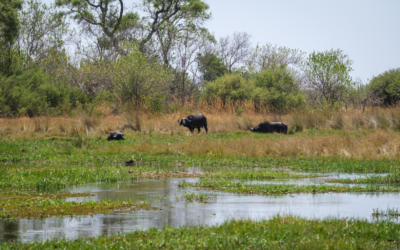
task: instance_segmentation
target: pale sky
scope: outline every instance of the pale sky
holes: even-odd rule
[[[234,32],[248,32],[252,37],[253,45],[270,43],[274,45],[285,46],[294,49],[300,49],[308,54],[314,51],[323,51],[332,49],[341,49],[354,62],[352,76],[361,78],[364,83],[369,79],[387,70],[400,67],[400,0],[283,0],[232,0],[228,1],[216,0],[205,0],[210,6],[213,18],[207,22],[207,28],[214,34],[216,38],[228,36],[232,36]]]

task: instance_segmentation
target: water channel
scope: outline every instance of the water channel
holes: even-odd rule
[[[89,198],[68,198],[69,200],[96,199],[112,199],[140,201],[150,202],[163,210],[147,211],[118,212],[108,215],[78,216],[58,218],[34,219],[0,220],[0,242],[11,240],[26,242],[31,241],[40,241],[55,238],[61,238],[74,239],[80,237],[88,237],[114,233],[129,232],[139,229],[146,229],[151,227],[162,228],[168,225],[173,227],[197,225],[211,225],[220,223],[228,219],[237,218],[263,219],[278,214],[290,214],[310,218],[338,217],[359,218],[373,220],[372,215],[373,209],[379,208],[383,210],[400,207],[400,193],[385,193],[381,194],[369,193],[356,194],[352,193],[299,194],[273,196],[257,195],[241,195],[211,191],[179,188],[177,184],[181,181],[196,182],[199,178],[181,178],[171,179],[153,180],[149,179],[115,183],[101,183],[69,188],[62,192],[89,192],[96,195]],[[265,182],[261,183],[313,184],[321,183],[328,178],[354,178],[366,175],[356,174],[332,174],[321,178],[315,178]],[[185,192],[194,192],[208,195],[214,198],[208,203],[186,202],[178,198]]]

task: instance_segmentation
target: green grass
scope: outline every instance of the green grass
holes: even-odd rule
[[[372,215],[376,218],[383,216],[394,217],[396,217],[395,218],[400,216],[400,213],[398,208],[388,208],[385,210],[384,210],[377,208],[378,209],[374,209]]]
[[[316,174],[302,174],[281,170],[276,170],[256,169],[252,168],[232,167],[205,167],[200,171],[193,172],[179,171],[175,171],[174,168],[160,168],[156,170],[145,172],[141,172],[144,170],[134,167],[129,169],[130,173],[135,175],[139,178],[149,178],[153,179],[164,178],[185,178],[190,177],[213,178],[243,179],[256,180],[286,179],[289,178],[312,178],[319,177],[322,175]]]
[[[110,235],[93,238],[81,238],[74,240],[52,240],[43,242],[19,243],[7,243],[0,245],[0,249],[112,249],[351,249],[396,249],[400,238],[400,225],[389,221],[369,222],[365,220],[332,218],[312,220],[289,216],[276,216],[269,220],[254,221],[250,220],[231,220],[215,226],[203,226],[172,228],[168,227],[161,230],[153,228],[143,231],[137,231],[125,234]]]
[[[105,182],[114,182],[122,180],[128,180],[135,177],[132,175],[127,175],[127,171],[128,170],[113,166],[100,166],[86,165],[70,166],[56,165],[58,166],[28,167],[24,167],[6,166],[0,167],[0,189],[24,189],[35,188],[39,189],[50,188],[58,188],[88,183]]]
[[[180,197],[181,198],[177,197],[178,200],[182,200],[190,202],[208,203],[210,202],[210,200],[214,199],[217,197],[213,197],[203,194],[198,194],[191,192],[184,192],[184,194]]]
[[[253,136],[253,134],[243,133],[235,133],[221,134],[212,134],[201,137],[188,138],[187,136],[169,135],[159,135],[155,136],[139,134],[135,137],[124,141],[117,141],[109,142],[99,137],[90,137],[86,140],[84,147],[76,145],[76,140],[61,138],[53,138],[49,139],[39,138],[35,140],[25,139],[3,140],[0,144],[0,161],[13,162],[44,162],[66,164],[79,164],[122,165],[133,157],[137,160],[142,159],[141,165],[168,165],[177,163],[188,166],[241,166],[290,169],[294,170],[326,172],[366,172],[377,173],[392,172],[400,169],[400,160],[374,159],[362,160],[358,159],[319,157],[254,157],[238,155],[196,154],[165,152],[149,152],[145,149],[134,151],[120,150],[144,142],[148,145],[157,144],[171,144],[190,139],[196,144],[196,140],[208,140],[212,141],[227,140],[238,140],[243,137]],[[263,135],[277,140],[283,135]]]
[[[384,184],[399,185],[400,183],[400,171],[396,171],[393,173],[389,174],[386,176],[368,176],[364,178],[360,178],[352,179],[349,178],[343,179],[328,180],[327,182],[331,183],[335,183],[356,184]]]
[[[190,183],[185,181],[179,182],[178,186],[183,188],[190,187],[195,187],[201,189],[208,189],[218,191],[237,193],[254,194],[263,194],[267,195],[278,194],[303,193],[324,193],[333,192],[337,193],[350,192],[399,192],[400,189],[396,187],[386,186],[379,186],[377,185],[373,186],[361,187],[357,186],[351,187],[347,186],[321,185],[306,185],[284,184],[278,184],[250,185],[243,182],[234,182],[230,180],[204,180],[199,182],[194,183]]]
[[[105,200],[98,202],[94,200],[85,200],[81,202],[67,201],[63,198],[70,197],[75,197],[90,196],[90,194],[72,194],[74,193],[64,194],[59,193],[55,194],[2,194],[0,198],[0,218],[5,219],[28,218],[42,218],[56,216],[90,215],[95,214],[109,214],[119,210],[128,211],[156,209],[149,204],[141,202]]]
[[[303,174],[295,173],[287,171],[274,171],[262,169],[263,170],[254,170],[250,168],[248,169],[239,169],[230,167],[226,167],[222,170],[216,171],[211,171],[206,173],[200,177],[211,178],[216,178],[239,179],[262,180],[280,179],[295,178],[313,178],[321,176],[317,174]]]

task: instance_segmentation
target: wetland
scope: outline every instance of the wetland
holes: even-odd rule
[[[371,140],[387,132],[381,131],[339,133],[335,131],[306,131],[288,135],[272,134],[262,135],[245,132],[218,132],[196,135],[181,133],[167,135],[160,132],[145,133],[133,132],[125,134],[126,140],[108,142],[101,134],[93,132],[55,137],[47,133],[34,134],[30,137],[15,136],[3,139],[0,148],[0,247],[5,249],[58,248],[128,248],[133,247],[174,249],[188,247],[206,248],[218,244],[219,248],[252,246],[256,248],[271,247],[292,248],[331,246],[336,249],[345,246],[350,249],[362,246],[377,249],[397,246],[400,228],[398,218],[400,203],[400,190],[398,185],[400,161],[393,157],[345,157],[338,155],[316,155],[312,152],[276,154],[270,147],[274,143],[289,143],[304,139],[319,144],[321,138],[329,142],[353,144],[360,140]],[[246,147],[224,147],[230,145],[259,145],[254,156]],[[135,163],[129,167],[124,164],[129,160]],[[377,147],[387,145],[376,142]],[[397,133],[393,133],[392,137],[397,140]],[[180,235],[172,240],[170,235]],[[200,148],[208,143],[206,150]]]

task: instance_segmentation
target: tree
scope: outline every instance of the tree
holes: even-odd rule
[[[115,40],[115,35],[119,28],[123,19],[124,5],[123,0],[56,0],[55,2],[58,7],[65,7],[69,10],[62,13],[65,15],[72,15],[73,18],[81,24],[86,24],[91,26],[100,27],[103,33],[106,37],[110,39],[110,43],[114,46],[118,47],[119,45],[118,41]]]
[[[49,54],[57,52],[61,53],[65,43],[65,37],[68,32],[68,25],[64,17],[60,15],[57,12],[54,6],[49,6],[36,0],[30,0],[26,2],[27,6],[21,13],[21,17],[20,34],[18,38],[18,44],[19,48],[25,55],[28,63],[36,61],[36,63],[40,63],[42,59],[49,57]]]
[[[285,64],[281,64],[279,67],[267,68],[257,75],[254,83],[255,87],[251,94],[253,100],[258,107],[256,108],[261,108],[264,106],[271,109],[276,112],[285,113],[303,107],[305,103],[305,98],[299,87],[296,83],[294,78]]]
[[[197,60],[199,65],[198,65],[200,72],[201,72],[203,81],[209,82],[213,81],[227,73],[228,71],[223,62],[221,58],[219,58],[216,54],[208,52],[207,53],[198,55]]]
[[[231,73],[239,67],[237,66],[246,62],[251,53],[250,44],[250,35],[244,32],[242,33],[234,33],[232,39],[228,36],[224,38],[220,38],[217,50],[229,73]]]
[[[382,99],[385,106],[395,105],[399,102],[400,98],[400,68],[392,69],[385,72],[373,78],[367,86],[368,91],[374,93],[381,99]]]
[[[289,49],[291,48],[273,46],[269,43],[265,44],[267,45],[261,46],[257,45],[253,51],[251,57],[250,63],[252,67],[254,67],[257,71],[261,71],[267,68],[273,68],[278,67],[283,64],[290,66],[294,66],[299,67],[303,61],[303,58],[305,53],[297,49]]]
[[[18,51],[13,48],[13,45],[19,33],[19,19],[18,12],[22,7],[23,0],[2,0],[0,3],[0,74],[11,75],[13,68],[17,68],[14,61],[17,56],[18,58]]]
[[[121,41],[118,35],[122,28],[126,29],[130,26],[134,26],[139,20],[132,12],[124,14],[124,0],[56,0],[56,5],[62,7],[66,7],[70,10],[63,13],[67,15],[72,15],[75,20],[82,24],[91,26],[100,27],[103,33],[108,39],[108,43],[113,47],[117,49],[120,54],[126,55],[128,52],[122,50],[120,46]],[[209,6],[200,0],[144,0],[141,11],[148,15],[143,18],[143,25],[146,31],[137,40],[139,44],[139,50],[145,52],[145,46],[152,38],[155,33],[160,29],[168,27],[167,22],[174,23],[177,19],[185,17],[206,17],[210,15],[206,13]]]
[[[146,103],[153,112],[161,111],[162,105],[168,94],[169,88],[173,79],[171,72],[156,62],[147,60],[143,53],[137,50],[133,50],[129,55],[120,58],[116,61],[112,63],[112,67],[113,71],[112,74],[115,87],[115,93],[124,104],[129,101],[133,101],[138,107]]]
[[[321,98],[325,100],[328,104],[332,106],[337,102],[343,101],[347,89],[354,85],[349,74],[353,69],[351,68],[352,62],[342,50],[332,50],[321,52],[314,52],[310,54],[308,58],[302,66],[308,78],[310,90],[315,93],[315,97],[317,102],[321,103]]]
[[[19,22],[18,11],[22,9],[22,5],[23,1],[21,0],[2,0],[0,3],[0,36],[3,40],[4,42],[12,44],[18,35],[19,26]]]

